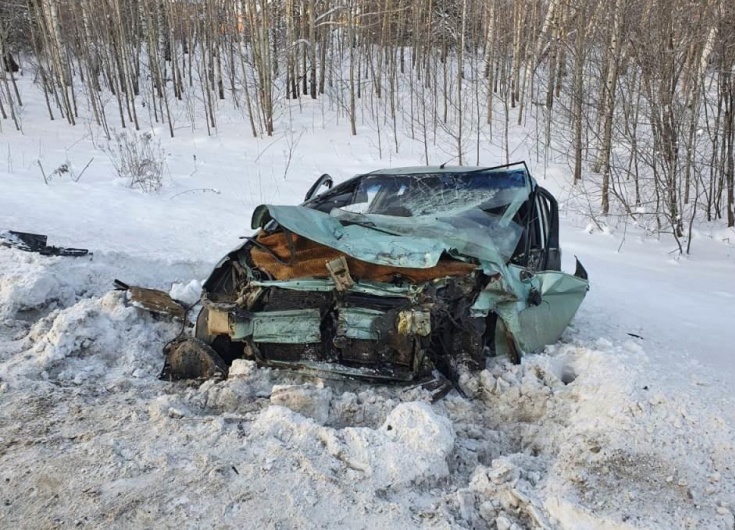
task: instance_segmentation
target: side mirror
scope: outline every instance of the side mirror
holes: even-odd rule
[[[322,174],[319,178],[311,187],[308,191],[305,196],[305,202],[310,200],[317,196],[321,187],[325,186],[330,190],[333,184],[333,180],[331,176],[327,174]]]

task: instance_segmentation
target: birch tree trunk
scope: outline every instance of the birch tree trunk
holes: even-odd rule
[[[603,121],[602,144],[599,158],[595,166],[595,172],[603,172],[601,207],[603,214],[607,215],[609,211],[610,179],[610,160],[612,145],[612,127],[614,118],[615,102],[615,95],[618,77],[618,69],[620,61],[621,40],[623,27],[622,23],[624,11],[626,7],[626,0],[615,0],[613,15],[612,29],[607,54],[607,71],[602,98],[601,113]]]

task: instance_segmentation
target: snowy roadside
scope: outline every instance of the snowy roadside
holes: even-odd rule
[[[10,528],[107,527],[410,528],[733,528],[735,501],[733,407],[728,397],[701,399],[719,394],[690,380],[666,377],[635,341],[589,340],[576,331],[544,354],[527,356],[519,367],[496,358],[485,371],[463,382],[475,399],[465,399],[454,393],[432,406],[422,390],[315,379],[258,369],[239,361],[227,382],[192,385],[159,382],[163,344],[178,333],[180,326],[126,305],[122,294],[108,291],[112,277],[127,273],[126,279],[160,288],[163,268],[179,292],[207,272],[207,264],[158,262],[121,255],[100,254],[90,261],[46,257],[0,248],[0,402],[1,526]]]

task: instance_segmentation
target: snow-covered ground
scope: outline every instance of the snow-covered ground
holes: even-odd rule
[[[621,224],[603,232],[589,229],[569,197],[569,172],[563,164],[539,165],[525,129],[512,130],[513,152],[528,160],[536,177],[563,202],[562,243],[568,268],[577,254],[589,271],[592,289],[563,341],[513,367],[504,358],[492,359],[486,370],[462,382],[472,400],[453,393],[432,406],[421,389],[316,379],[259,369],[238,361],[226,382],[198,385],[159,382],[163,345],[179,333],[181,325],[131,307],[112,287],[112,280],[169,290],[178,298],[196,299],[199,286],[217,260],[249,233],[250,212],[259,203],[297,203],[318,175],[328,171],[337,181],[379,167],[421,164],[424,148],[402,135],[399,155],[377,142],[375,129],[364,124],[355,138],[322,102],[295,102],[291,120],[283,119],[274,138],[253,139],[241,118],[224,112],[215,137],[181,123],[175,139],[166,138],[166,126],[156,131],[167,154],[164,188],[152,195],[126,188],[99,147],[104,138],[92,124],[71,126],[44,118],[44,100],[26,83],[22,135],[4,123],[0,140],[0,228],[48,234],[50,244],[91,249],[93,258],[48,257],[0,247],[0,527],[7,528],[243,528],[416,528],[735,528],[735,321],[735,232],[708,227],[697,230],[691,257],[675,258],[673,242]],[[78,183],[61,173],[45,184],[38,161],[48,176],[64,162],[78,174],[92,160]],[[491,166],[503,161],[499,147],[487,143],[481,162]]]

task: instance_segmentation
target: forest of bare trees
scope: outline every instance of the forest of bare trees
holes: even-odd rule
[[[459,164],[479,163],[481,143],[491,140],[505,146],[505,159],[513,160],[508,148],[508,127],[533,120],[542,152],[567,156],[575,184],[589,195],[595,215],[624,215],[655,231],[671,233],[681,243],[695,220],[722,220],[735,227],[735,3],[730,0],[4,0],[0,6],[0,54],[8,71],[0,80],[0,117],[21,130],[20,109],[24,102],[8,60],[13,57],[43,90],[49,119],[76,123],[81,104],[110,137],[112,128],[138,128],[143,110],[173,134],[180,109],[200,109],[210,133],[218,127],[219,110],[224,104],[239,109],[252,135],[272,135],[287,101],[324,98],[345,120],[345,128],[355,135],[362,115],[386,131],[384,149],[399,149],[399,131],[423,143],[425,162],[435,162],[436,136],[451,140],[451,154]]]

